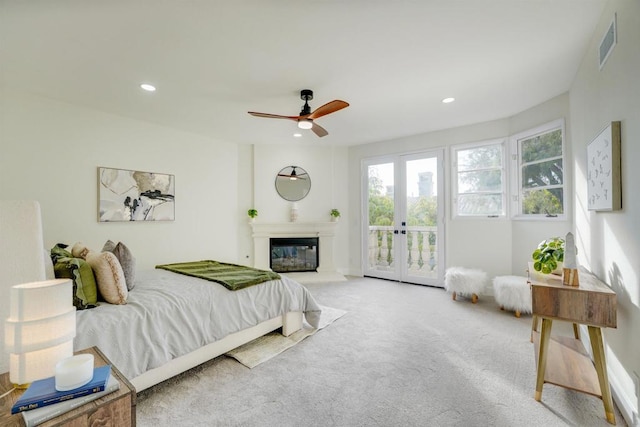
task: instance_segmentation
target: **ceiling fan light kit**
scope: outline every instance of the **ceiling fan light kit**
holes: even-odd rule
[[[251,112],[247,112],[251,115],[258,117],[269,118],[286,119],[296,121],[299,129],[310,129],[319,137],[323,137],[329,134],[327,131],[316,123],[313,120],[340,110],[349,106],[347,102],[340,100],[335,100],[323,105],[312,112],[308,103],[308,101],[313,99],[313,90],[305,89],[300,92],[300,96],[305,102],[299,115],[297,116],[286,116],[267,113]]]
[[[298,121],[298,128],[303,129],[311,129],[313,126],[313,122],[309,120],[303,119],[302,119]]]

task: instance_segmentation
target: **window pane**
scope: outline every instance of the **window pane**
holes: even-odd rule
[[[502,164],[502,145],[490,145],[492,146],[487,146],[457,151],[458,170],[463,171],[492,168],[500,168]]]
[[[483,170],[485,171],[467,172],[458,173],[458,193],[464,193],[483,192],[487,191],[498,192],[502,191],[502,170]]]
[[[550,161],[527,165],[522,168],[523,186],[524,189],[539,187],[554,185],[563,185],[563,162],[561,158]]]
[[[526,163],[558,156],[562,156],[562,134],[560,128],[551,132],[533,137],[522,141],[521,146],[522,152],[521,156],[523,163]]]
[[[479,194],[459,195],[457,200],[458,214],[461,215],[500,215],[503,213],[502,202],[502,194],[498,193],[499,194]]]
[[[552,215],[563,214],[563,188],[555,188],[553,189],[531,190],[524,192],[524,197],[522,207],[523,214],[550,214]]]
[[[373,165],[368,167],[369,215],[369,225],[384,226],[389,226],[393,224],[394,220],[394,163],[383,164]]]

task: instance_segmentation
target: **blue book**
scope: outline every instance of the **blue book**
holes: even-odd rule
[[[110,376],[111,370],[111,365],[105,365],[94,369],[93,379],[88,383],[78,388],[66,391],[57,391],[55,388],[55,377],[51,377],[39,380],[33,382],[11,408],[11,413],[15,414],[20,412],[38,408],[91,394],[100,392],[105,390],[105,386]]]
[[[120,389],[120,383],[115,376],[110,376],[104,391],[84,396],[54,404],[26,411],[20,412],[23,418],[27,427],[33,427],[58,416],[116,391]]]

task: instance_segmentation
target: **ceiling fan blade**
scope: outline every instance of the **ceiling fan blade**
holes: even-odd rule
[[[290,178],[305,180],[308,179],[302,176],[303,175],[308,175],[306,174],[295,175],[285,174],[278,174],[278,176],[289,178],[292,179]]]
[[[296,121],[300,119],[300,116],[288,116],[265,113],[253,112],[248,112],[249,114],[257,117],[272,118],[283,119],[296,120]]]
[[[349,106],[347,102],[340,100],[335,100],[323,105],[312,112],[307,118],[312,119],[316,119],[323,116],[340,110]]]
[[[327,135],[328,135],[328,133],[325,129],[314,122],[313,121],[313,125],[311,129],[318,137],[323,137]]]

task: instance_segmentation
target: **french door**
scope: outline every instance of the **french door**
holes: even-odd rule
[[[363,241],[363,269],[366,276],[434,286],[443,286],[444,262],[444,227],[443,154],[442,150],[368,159],[363,162]]]

